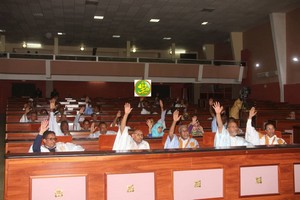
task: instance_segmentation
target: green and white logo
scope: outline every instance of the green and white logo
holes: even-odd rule
[[[147,97],[151,96],[151,80],[135,80],[134,91],[134,95],[137,97]]]

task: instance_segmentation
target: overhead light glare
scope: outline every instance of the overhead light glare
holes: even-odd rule
[[[171,37],[164,37],[163,40],[171,40]]]
[[[293,59],[291,59],[295,62],[299,62],[299,61],[298,57],[293,57]]]
[[[175,52],[175,54],[179,54],[186,53],[186,50],[182,49],[176,49]]]
[[[104,16],[94,16],[94,19],[100,20],[104,19]]]
[[[27,48],[42,48],[42,47],[41,43],[27,43]]]
[[[135,46],[132,47],[132,51],[134,54],[137,50]]]
[[[207,25],[209,23],[206,21],[204,22],[202,22],[201,25]]]
[[[257,67],[260,67],[260,65],[261,64],[257,63],[256,62],[255,67],[259,68]]]
[[[66,33],[60,32],[58,32],[57,35],[66,35]]]
[[[150,22],[156,23],[160,21],[160,19],[150,19]]]
[[[114,35],[111,37],[116,38],[120,38],[120,35]]]

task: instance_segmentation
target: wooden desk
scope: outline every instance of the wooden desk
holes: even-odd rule
[[[155,199],[162,200],[170,200],[174,199],[173,182],[174,172],[214,169],[221,169],[223,172],[223,198],[218,199],[268,200],[281,199],[300,199],[300,193],[294,194],[294,164],[300,163],[300,145],[285,145],[269,147],[262,146],[258,148],[244,148],[187,150],[175,150],[165,151],[161,150],[145,151],[138,151],[119,153],[110,151],[96,152],[79,152],[75,154],[69,153],[15,154],[7,154],[5,164],[5,200],[26,200],[30,198],[32,188],[30,180],[35,178],[71,177],[80,175],[86,177],[85,187],[88,195],[87,199],[96,199],[103,200],[107,198],[106,194],[107,188],[107,179],[108,175],[117,174],[147,173],[149,172],[154,173],[154,177]],[[242,167],[270,166],[278,166],[278,194],[260,195],[240,197],[240,171]],[[148,184],[144,187],[151,187]],[[191,187],[195,187],[193,183]]]

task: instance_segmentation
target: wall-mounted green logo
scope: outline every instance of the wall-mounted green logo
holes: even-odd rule
[[[134,90],[135,96],[143,97],[150,96],[151,96],[151,80],[135,80]]]

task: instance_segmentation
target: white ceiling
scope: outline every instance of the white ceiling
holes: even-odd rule
[[[270,12],[286,12],[300,6],[300,0],[0,0],[0,29],[5,29],[6,42],[20,43],[24,41],[41,42],[44,44],[53,44],[53,37],[57,36],[57,32],[63,32],[67,34],[63,36],[59,36],[59,45],[76,45],[84,44],[89,47],[107,47],[126,48],[126,40],[130,41],[140,49],[168,49],[172,43],[176,43],[176,47],[182,47],[191,50],[198,50],[205,43],[211,43],[229,41],[229,32],[244,31],[256,25],[264,23],[268,21]],[[104,19],[99,21],[93,19],[93,15],[103,15]],[[149,23],[150,18],[160,18],[160,23]],[[203,21],[209,21],[208,26],[200,26]],[[167,41],[162,39],[164,37],[170,37],[173,39]],[[121,36],[119,39],[111,37],[116,34]],[[204,11],[211,8],[212,12]]]

